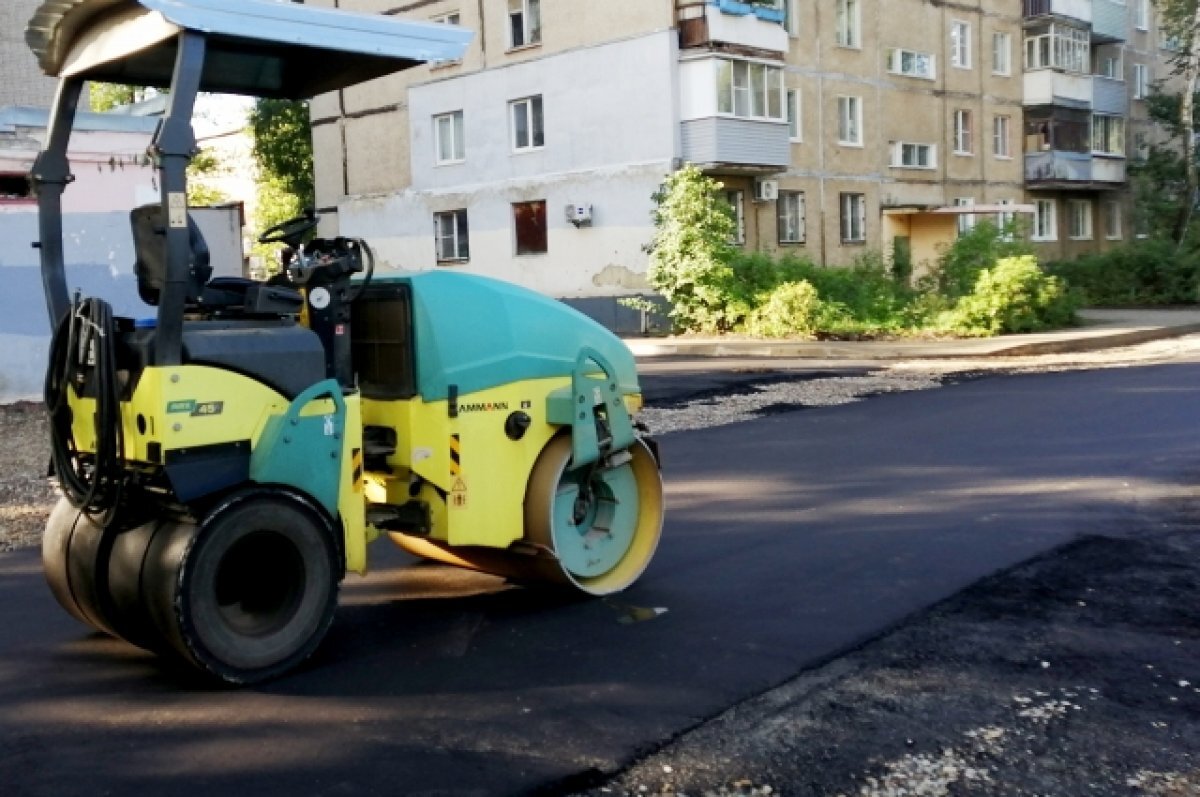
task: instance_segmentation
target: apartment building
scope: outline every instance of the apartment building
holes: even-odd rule
[[[387,266],[415,269],[446,267],[488,274],[597,308],[644,289],[653,193],[668,172],[689,161],[720,180],[737,215],[737,241],[748,249],[801,254],[826,265],[844,265],[869,250],[908,254],[918,266],[981,218],[1024,218],[1043,256],[1058,257],[1109,245],[1132,236],[1126,160],[1149,140],[1144,100],[1152,80],[1166,73],[1149,0],[854,0],[614,0],[602,3],[531,0],[318,0],[345,8],[464,26],[478,33],[462,61],[425,66],[313,101],[318,205],[331,214],[325,231],[370,238]]]

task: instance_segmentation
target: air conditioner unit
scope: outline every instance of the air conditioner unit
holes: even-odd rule
[[[778,199],[778,181],[774,180],[759,179],[754,182],[754,200],[759,202],[768,201],[773,201]]]
[[[592,204],[567,204],[565,210],[567,221],[577,227],[584,226],[590,226],[592,222],[593,208]]]

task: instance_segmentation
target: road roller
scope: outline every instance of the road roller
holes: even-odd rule
[[[44,573],[54,596],[69,613],[88,626],[187,664],[220,681],[242,685],[276,677],[311,656],[332,623],[344,575],[368,571],[368,544],[384,536],[416,556],[501,575],[521,585],[552,585],[592,596],[627,588],[645,571],[660,538],[663,510],[658,450],[636,419],[642,396],[629,349],[609,331],[561,303],[509,283],[450,271],[377,270],[369,241],[314,237],[319,218],[312,211],[265,231],[260,241],[277,242],[292,255],[285,272],[264,282],[213,275],[213,257],[187,209],[185,168],[197,149],[190,118],[198,91],[303,99],[427,62],[460,59],[471,34],[458,28],[267,0],[52,0],[39,7],[25,35],[44,72],[59,79],[47,140],[30,173],[39,207],[39,248],[47,309],[53,329],[44,393],[52,428],[53,469],[64,494],[48,519],[43,546]],[[138,295],[150,310],[145,317],[122,317],[105,298],[72,293],[64,266],[62,196],[72,180],[66,146],[82,88],[91,80],[159,87],[170,95],[149,149],[160,191],[157,202],[130,210]]]

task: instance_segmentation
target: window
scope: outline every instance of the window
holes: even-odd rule
[[[1134,134],[1133,152],[1132,154],[1134,159],[1139,162],[1143,162],[1147,159],[1149,152],[1149,142],[1147,132],[1139,131]]]
[[[971,32],[970,25],[966,22],[954,20],[951,24],[951,63],[954,67],[967,69],[971,68],[971,45],[970,38]]]
[[[1076,240],[1090,240],[1092,236],[1092,203],[1088,200],[1074,199],[1069,201],[1069,238]]]
[[[970,232],[975,227],[976,221],[976,215],[969,213],[962,213],[957,215],[957,232],[960,236]],[[973,197],[959,197],[952,200],[955,207],[971,207],[976,203]]]
[[[1038,199],[1035,203],[1036,213],[1035,211],[1032,239],[1036,241],[1052,241],[1057,240],[1056,211],[1055,201],[1051,199]]]
[[[1150,0],[1135,0],[1135,24],[1136,28],[1142,31],[1148,30],[1149,22],[1149,12]]]
[[[997,228],[1000,232],[1000,239],[1006,241],[1010,241],[1014,240],[1013,229],[1015,225],[1016,214],[1009,211],[1001,211],[996,214],[996,224]],[[996,203],[1001,206],[1007,206],[1012,204],[1012,200],[1008,199],[1001,199]]]
[[[1149,91],[1149,76],[1147,64],[1133,64],[1133,99],[1143,100],[1147,98]]]
[[[954,111],[954,153],[961,155],[973,155],[972,128],[972,114],[970,110],[960,109]]]
[[[1123,117],[1094,114],[1092,118],[1092,152],[1098,153],[1123,156],[1125,152],[1125,143],[1124,139],[1125,127],[1125,121]]]
[[[852,193],[842,193],[840,197],[840,221],[841,239],[843,243],[863,243],[866,239],[866,203],[864,194]]]
[[[1116,47],[1107,47],[1103,49],[1097,48],[1095,74],[1112,80],[1123,80],[1123,72],[1120,49]]]
[[[837,0],[836,13],[836,44],[843,47],[861,48],[861,33],[859,0]]]
[[[29,175],[22,173],[0,173],[0,204],[27,203],[36,201]]]
[[[461,24],[461,17],[459,11],[454,11],[432,17],[431,21],[435,23],[457,25]]]
[[[995,158],[1011,158],[1010,143],[1010,116],[999,115],[993,117],[993,150]]]
[[[761,63],[737,60],[719,59],[717,63],[717,82],[718,112],[744,118],[754,118],[784,120],[782,78],[782,69]]]
[[[786,92],[786,110],[789,133],[789,137],[791,141],[798,142],[803,140],[801,122],[801,115],[800,94],[799,90],[789,88]]]
[[[515,48],[535,44],[541,42],[540,17],[540,0],[508,0],[510,37],[510,47]]]
[[[777,235],[779,244],[793,244],[804,243],[806,238],[805,219],[805,196],[803,192],[797,191],[780,191],[777,203]]]
[[[1011,60],[1012,38],[1010,33],[993,33],[992,40],[992,73],[996,75],[1011,75]]]
[[[931,169],[936,167],[936,145],[925,143],[893,142],[892,151],[891,166],[899,168],[924,168]]]
[[[548,251],[546,204],[544,200],[513,203],[516,255],[542,254]]]
[[[467,214],[465,209],[433,213],[436,255],[438,262],[453,261],[464,261],[469,259],[469,240]]]
[[[934,55],[902,49],[893,49],[889,51],[888,68],[890,72],[906,76],[930,79],[935,79],[935,62]]]
[[[434,116],[433,119],[435,146],[435,161],[438,165],[461,162],[465,157],[465,147],[463,133],[463,113],[462,110]]]
[[[1122,208],[1120,200],[1107,200],[1105,206],[1105,224],[1106,238],[1109,240],[1119,240],[1123,237],[1122,228]]]
[[[541,148],[544,144],[543,98],[539,95],[510,102],[512,125],[512,144],[513,150],[518,152]]]
[[[730,190],[725,192],[725,196],[726,200],[733,211],[735,226],[734,234],[730,241],[731,243],[740,245],[745,243],[745,217],[744,192],[740,190]]]
[[[1038,27],[1030,30],[1025,39],[1025,66],[1027,70],[1054,68],[1081,74],[1088,74],[1090,65],[1090,39],[1087,31],[1055,23]]]
[[[798,37],[800,32],[798,5],[799,0],[783,0],[783,8],[785,16],[784,21],[784,28],[791,37]]]
[[[861,98],[856,96],[839,96],[837,100],[838,104],[838,143],[843,145],[862,146],[862,107]]]

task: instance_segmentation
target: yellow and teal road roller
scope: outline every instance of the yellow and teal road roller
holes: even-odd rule
[[[258,682],[292,668],[315,650],[333,619],[339,583],[347,572],[366,572],[368,543],[384,534],[413,554],[529,582],[550,582],[596,596],[624,589],[641,576],[659,541],[663,509],[657,450],[632,419],[641,400],[633,358],[618,338],[562,304],[500,281],[451,273],[375,274],[369,244],[344,237],[308,239],[318,222],[312,212],[267,230],[262,240],[280,242],[296,252],[285,275],[267,282],[211,277],[212,257],[187,208],[185,167],[196,150],[190,115],[199,90],[303,99],[424,62],[460,58],[471,34],[456,28],[265,0],[51,0],[37,10],[26,37],[45,72],[60,79],[47,141],[30,175],[38,198],[42,274],[53,335],[46,384],[56,475],[65,494],[49,518],[42,551],[46,577],[57,600],[81,622],[234,683]],[[130,211],[139,296],[155,310],[152,318],[121,318],[103,298],[71,295],[64,268],[62,194],[72,180],[66,147],[81,89],[90,80],[169,88],[168,108],[149,147],[161,190],[160,202]]]

